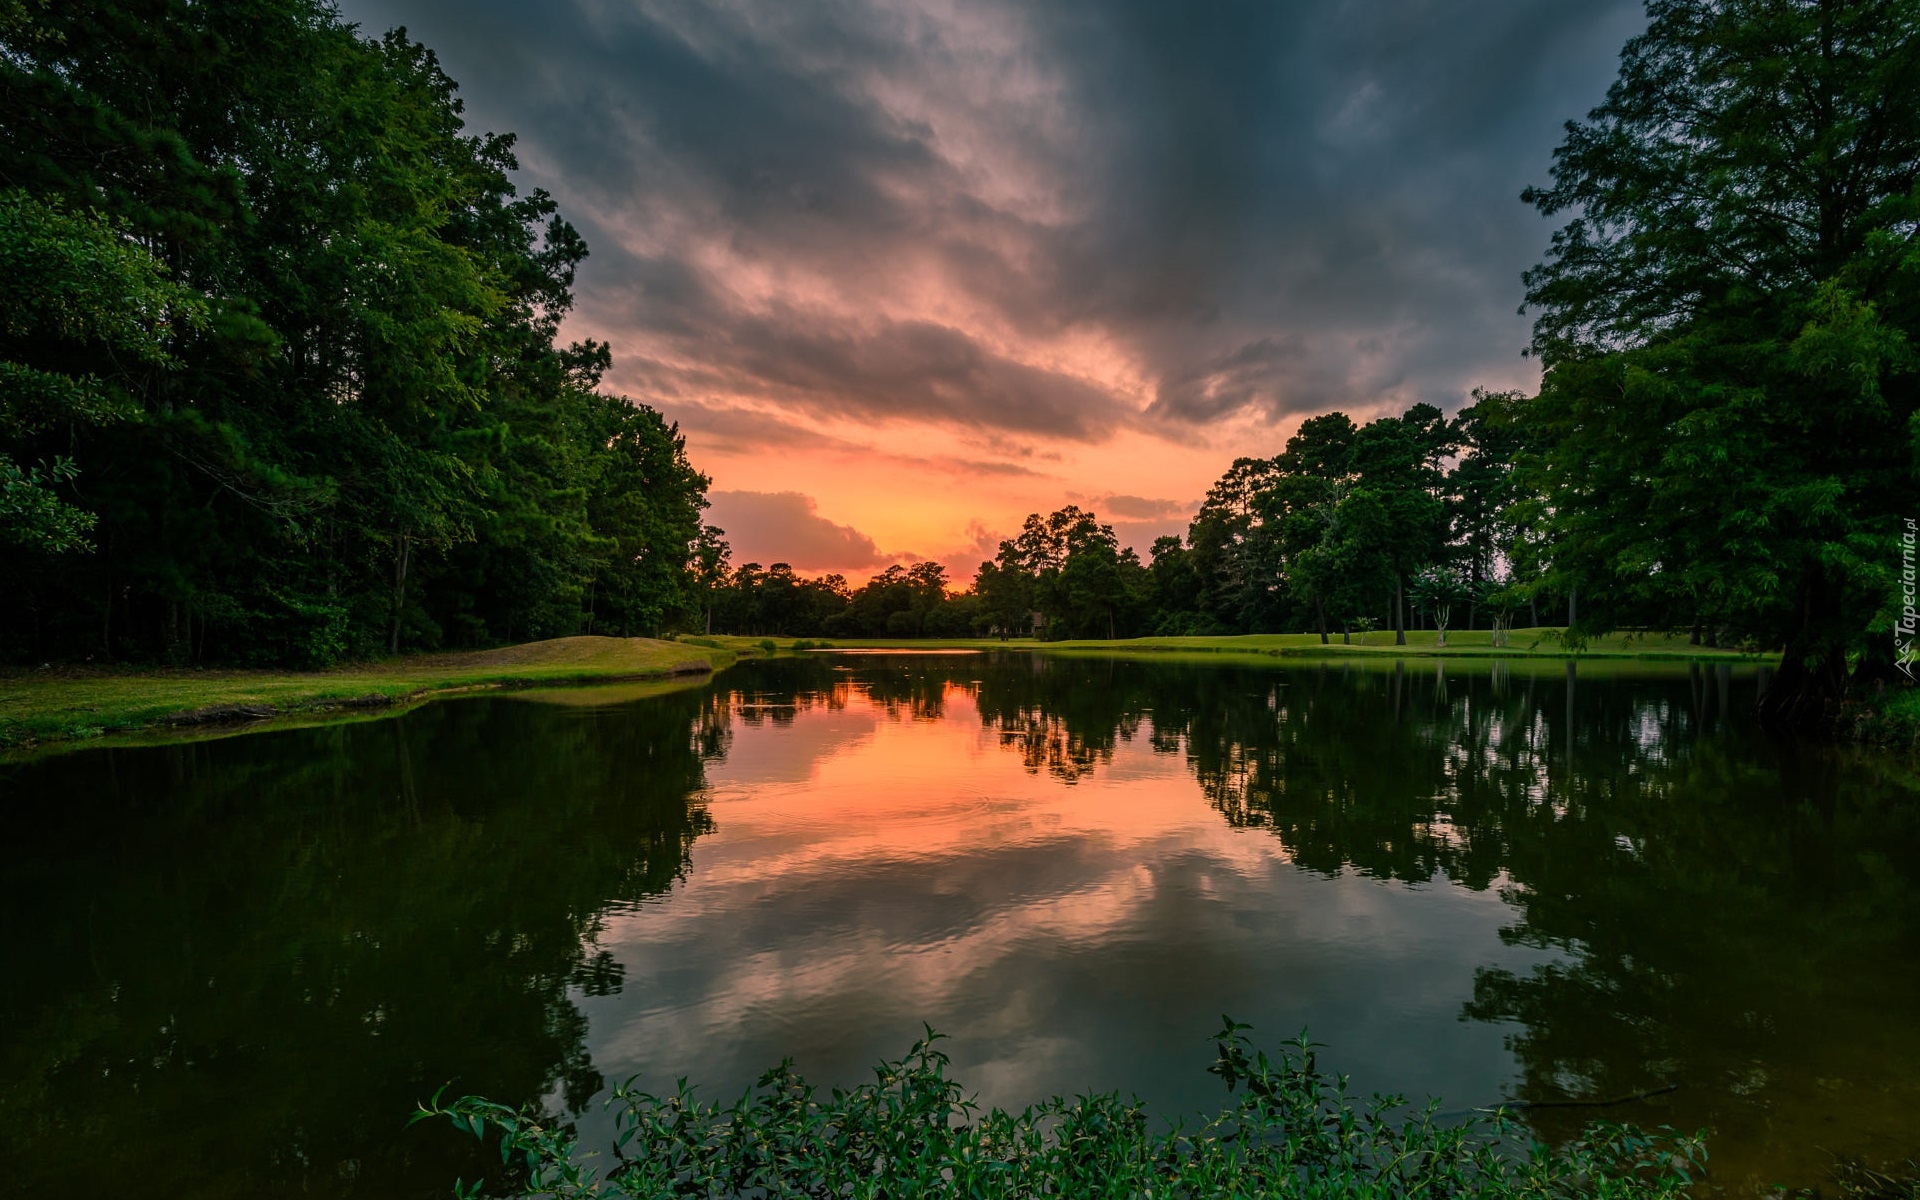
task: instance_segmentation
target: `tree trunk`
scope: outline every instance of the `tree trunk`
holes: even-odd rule
[[[1323,601],[1317,596],[1315,602],[1316,616],[1320,640],[1323,645],[1329,644],[1329,636]]]
[[[1399,646],[1407,645],[1404,615],[1404,573],[1396,573],[1396,591],[1394,605],[1395,644]]]
[[[400,534],[396,544],[393,594],[389,644],[389,654],[397,654],[401,629],[405,585],[410,555],[410,535]]]
[[[1805,648],[1789,644],[1780,666],[1758,698],[1756,708],[1763,725],[1779,729],[1804,729],[1818,726],[1831,716],[1834,707],[1844,694],[1847,680],[1844,656],[1832,653],[1816,658],[1814,665],[1808,666],[1809,655]]]
[[[1570,586],[1568,601],[1568,625],[1571,626],[1577,623],[1577,585]]]
[[[112,571],[113,563],[113,536],[110,530],[106,539],[105,558],[106,591],[103,612],[101,655],[104,660],[112,660],[111,638],[113,599],[114,595]]]
[[[1845,646],[1834,643],[1831,632],[1839,604],[1838,592],[1823,579],[1812,576],[1800,588],[1801,623],[1799,632],[1787,641],[1779,671],[1766,683],[1755,705],[1762,724],[1776,728],[1812,728],[1830,719],[1847,690],[1848,676]]]

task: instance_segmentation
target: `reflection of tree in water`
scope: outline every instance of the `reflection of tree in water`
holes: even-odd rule
[[[946,690],[955,684],[954,669],[947,660],[929,661],[888,657],[831,659],[809,655],[745,662],[725,673],[719,684],[731,698],[732,711],[744,724],[791,724],[800,714],[817,710],[839,711],[857,694],[895,720],[940,720],[945,714]]]
[[[983,725],[997,732],[1001,744],[1017,753],[1030,773],[1044,772],[1070,784],[1111,762],[1117,744],[1135,738],[1150,697],[1139,688],[1143,677],[1132,664],[1103,660],[1065,659],[1037,655],[1012,665],[1001,655],[991,668],[982,672],[975,686],[975,700]]]
[[[1477,890],[1497,888],[1518,914],[1508,940],[1561,951],[1560,962],[1523,975],[1483,969],[1468,1018],[1517,1021],[1522,1100],[1620,1095],[1673,1081],[1684,1088],[1660,1107],[1624,1116],[1713,1127],[1723,1143],[1767,1148],[1782,1172],[1810,1182],[1821,1158],[1811,1138],[1776,1147],[1767,1131],[1785,1119],[1802,1132],[1838,1118],[1845,1137],[1896,1158],[1914,1153],[1896,1125],[1920,1098],[1907,1067],[1920,1053],[1920,812],[1913,780],[1869,755],[1767,743],[1744,720],[1754,685],[1709,668],[1656,680],[1573,674],[1516,675],[1501,667],[1406,663],[1392,670],[1326,668],[1288,671],[1055,661],[1045,671],[1011,666],[981,683],[982,712],[1001,727],[1051,730],[1045,765],[1088,770],[1148,717],[1156,751],[1185,754],[1206,799],[1235,827],[1270,830],[1301,869],[1422,883],[1441,877]],[[1594,1114],[1589,1110],[1537,1110],[1546,1130],[1567,1133]]]
[[[1007,656],[917,658],[905,656],[806,656],[747,661],[727,671],[715,685],[723,718],[749,725],[787,725],[808,711],[844,709],[856,696],[894,720],[936,721],[946,718],[949,690],[972,690],[984,724],[1000,733],[1001,743],[1019,752],[1031,772],[1045,771],[1069,783],[1111,759],[1116,744],[1135,735],[1151,694],[1138,688],[1145,677],[1126,682],[1124,666],[1102,661],[1061,661],[1035,656],[1010,660]],[[1122,697],[1116,686],[1134,688]]]
[[[196,1195],[440,1193],[454,1176],[476,1170],[472,1144],[402,1127],[413,1103],[446,1081],[515,1102],[546,1097],[577,1111],[602,1084],[583,1048],[584,1022],[567,989],[602,995],[623,986],[618,962],[589,946],[607,907],[665,892],[686,867],[689,846],[711,823],[696,798],[706,757],[725,744],[708,692],[686,692],[612,711],[576,710],[498,699],[432,705],[399,719],[161,748],[77,754],[8,772],[0,886],[9,920],[0,940],[0,1152],[19,1191],[51,1195],[80,1170],[90,1191],[135,1194],[153,1180],[196,1183]]]
[[[1705,743],[1659,766],[1566,780],[1566,814],[1550,829],[1522,831],[1511,847],[1512,901],[1523,917],[1507,936],[1567,951],[1566,961],[1525,974],[1482,971],[1467,1016],[1521,1023],[1514,1044],[1524,1068],[1523,1096],[1620,1094],[1667,1081],[1683,1085],[1666,1119],[1714,1126],[1722,1141],[1771,1147],[1787,1178],[1755,1181],[1809,1183],[1825,1160],[1821,1146],[1904,1158],[1914,1152],[1909,1115],[1920,1098],[1909,1067],[1920,1057],[1920,958],[1920,815],[1912,785],[1851,754],[1729,740]]]

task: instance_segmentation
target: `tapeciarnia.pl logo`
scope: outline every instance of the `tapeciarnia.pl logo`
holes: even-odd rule
[[[1902,567],[1901,576],[1902,608],[1895,625],[1894,644],[1896,665],[1912,682],[1915,678],[1915,666],[1920,653],[1916,648],[1915,634],[1917,617],[1916,606],[1916,519],[1907,518],[1902,536]]]

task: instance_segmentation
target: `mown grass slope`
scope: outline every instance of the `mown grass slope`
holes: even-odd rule
[[[379,710],[436,695],[469,690],[705,675],[735,660],[733,651],[650,639],[579,636],[473,652],[411,656],[310,672],[158,668],[54,667],[10,670],[0,676],[0,746],[11,747],[137,731],[186,730],[295,715]]]

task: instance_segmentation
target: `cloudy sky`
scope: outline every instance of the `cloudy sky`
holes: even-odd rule
[[[1639,0],[340,0],[344,14],[372,34],[400,24],[436,50],[463,90],[474,127],[517,132],[524,184],[549,189],[592,246],[569,335],[610,341],[617,363],[608,384],[679,422],[739,561],[783,561],[860,580],[891,562],[939,558],[962,578],[1030,513],[1073,502],[1094,508],[1137,546],[1174,531],[1234,456],[1276,453],[1302,417],[1338,407],[1360,417],[1424,400],[1457,409],[1473,386],[1531,386],[1518,274],[1539,258],[1551,228],[1516,197],[1544,177],[1562,124],[1602,98],[1622,43],[1642,25]]]

